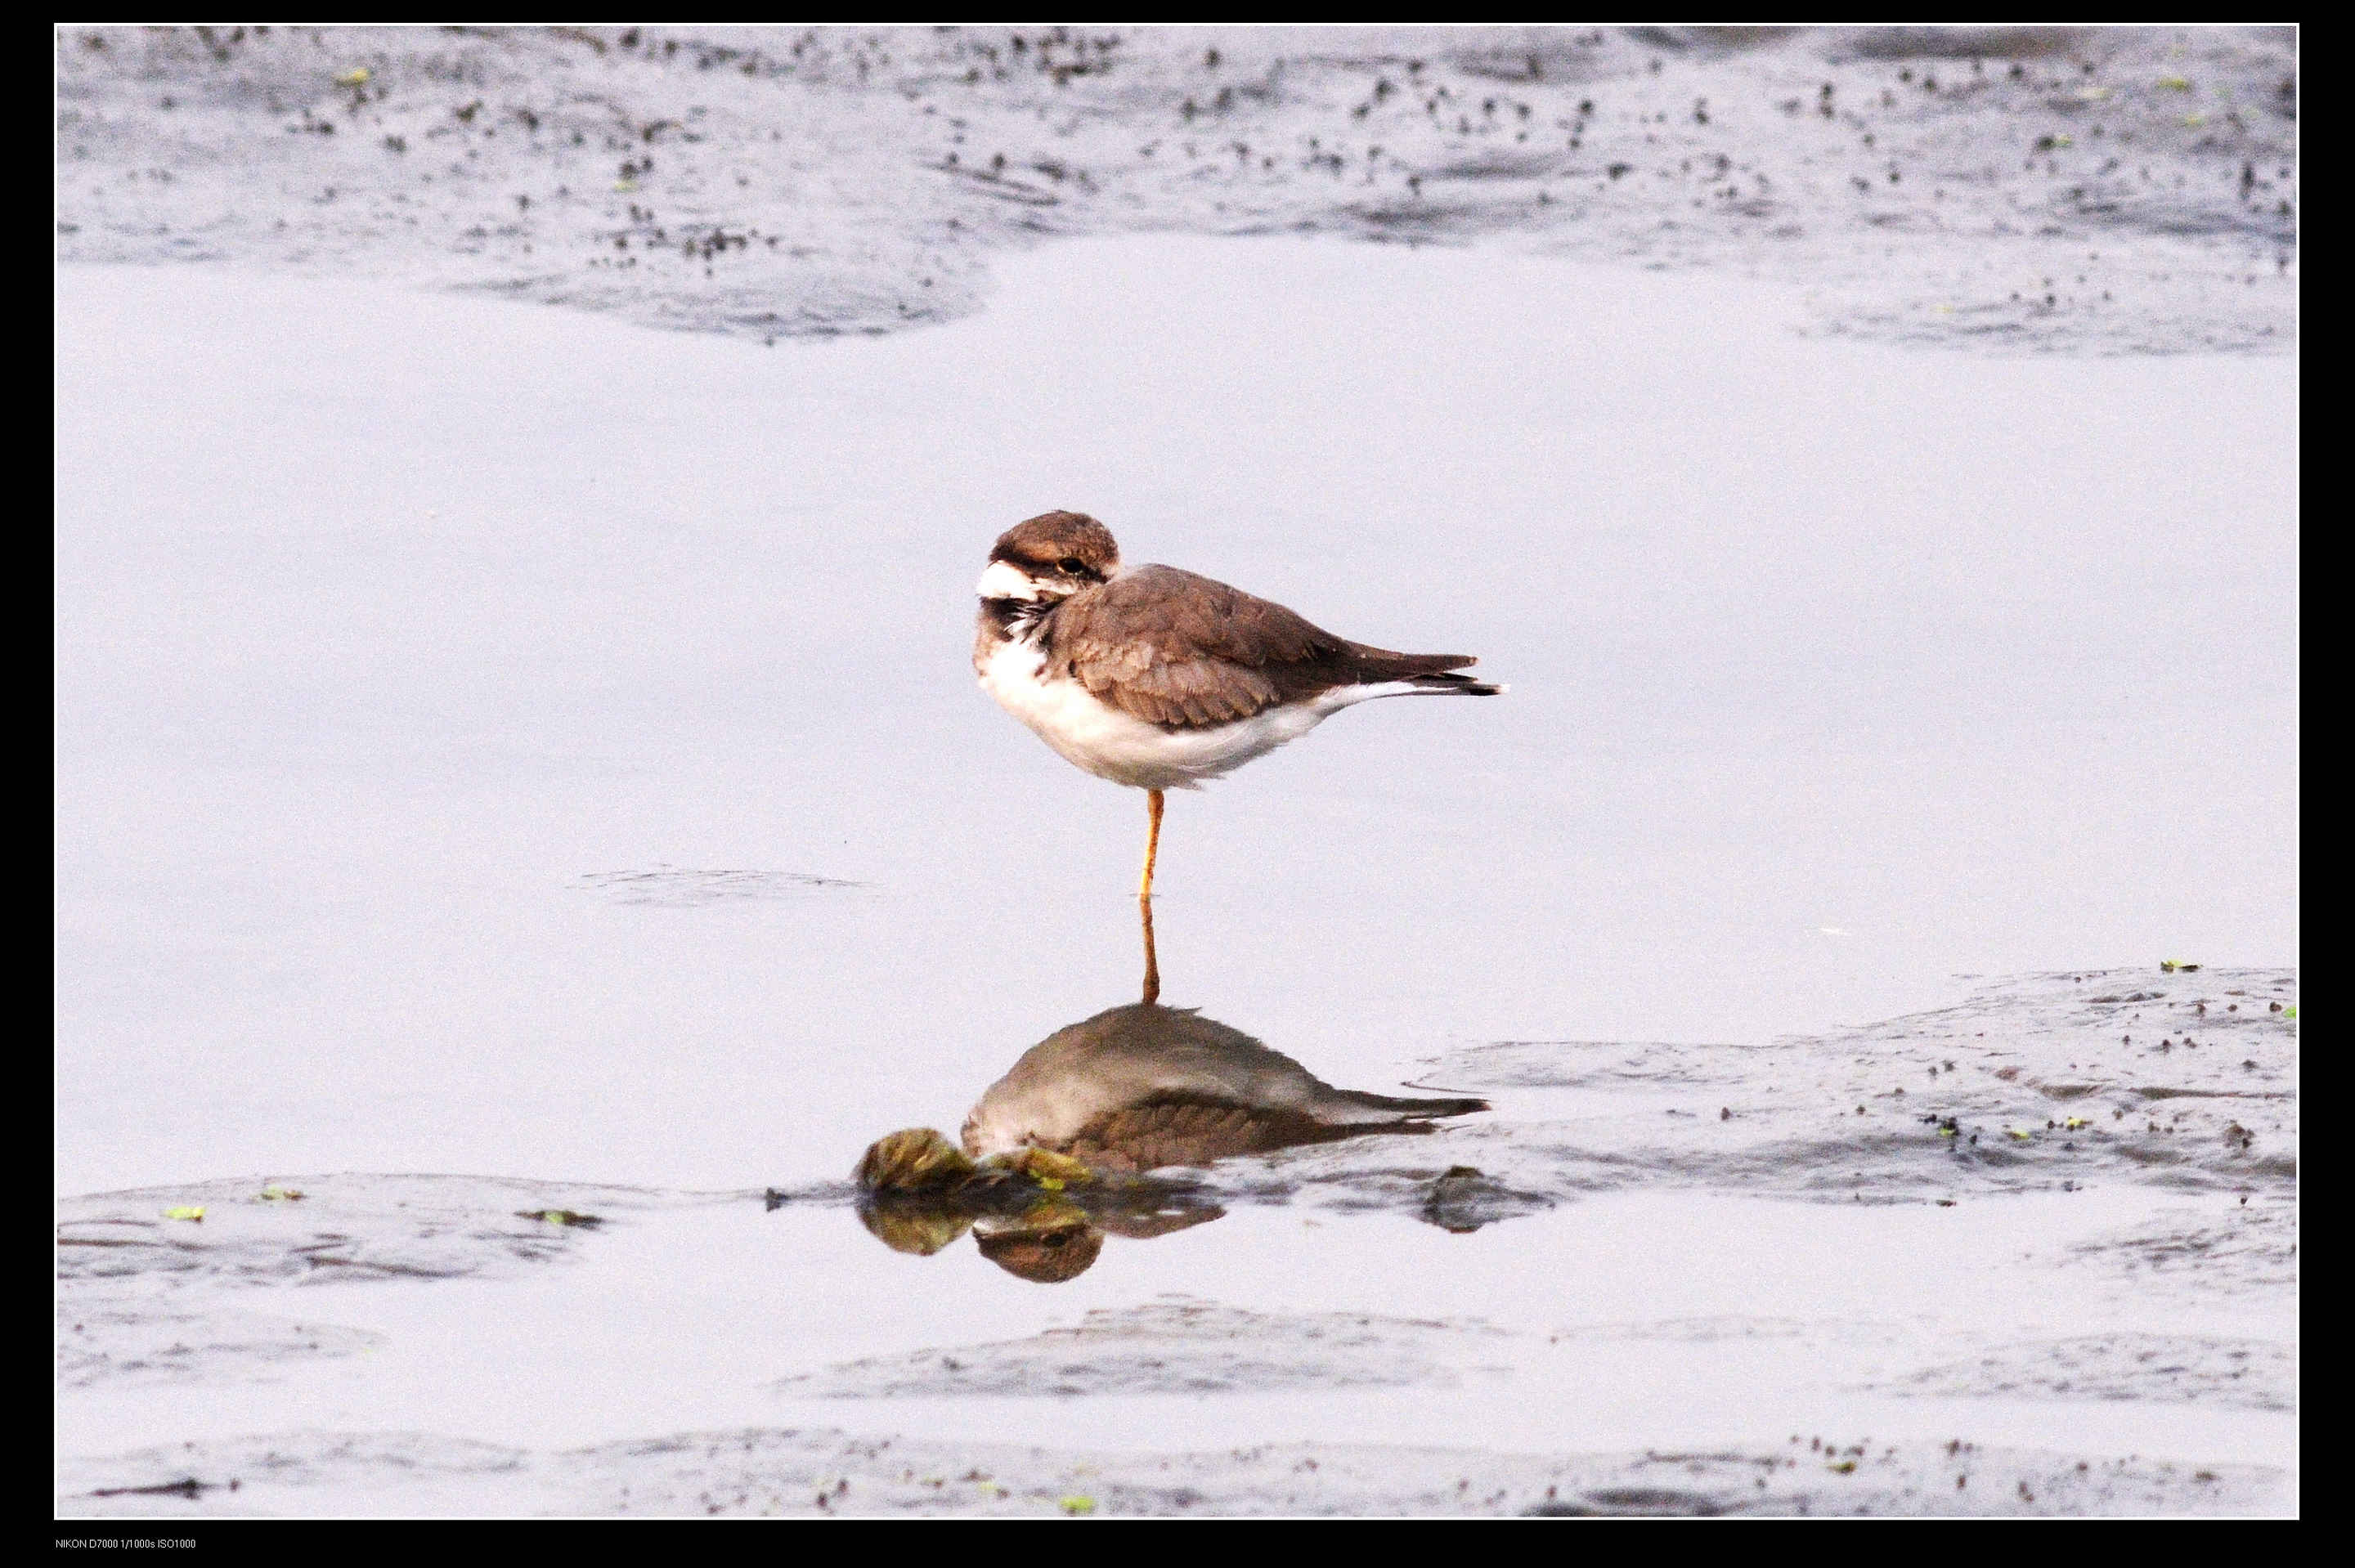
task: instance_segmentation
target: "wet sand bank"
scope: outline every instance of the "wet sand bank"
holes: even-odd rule
[[[1878,28],[633,29],[69,29],[59,36],[60,255],[77,261],[218,261],[273,270],[402,280],[604,312],[649,324],[762,338],[893,331],[962,318],[992,296],[996,259],[1055,238],[1144,232],[1320,234],[1389,243],[1493,246],[1583,260],[1742,273],[1806,286],[1810,327],[1849,336],[2009,353],[2279,352],[2295,332],[2297,58],[2289,29]]]

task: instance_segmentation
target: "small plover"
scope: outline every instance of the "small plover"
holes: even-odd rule
[[[1024,521],[997,538],[977,588],[980,604],[974,664],[983,688],[1064,758],[1099,778],[1148,792],[1148,840],[1138,896],[1146,946],[1146,1002],[1158,999],[1149,903],[1166,790],[1193,789],[1305,734],[1337,710],[1378,697],[1432,694],[1495,695],[1504,689],[1458,673],[1477,660],[1457,654],[1408,654],[1361,644],[1326,631],[1284,607],[1190,572],[1155,564],[1124,569],[1111,531],[1085,514],[1057,510]]]

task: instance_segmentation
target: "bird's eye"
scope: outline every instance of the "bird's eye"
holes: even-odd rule
[[[1085,563],[1077,557],[1067,556],[1062,558],[1057,563],[1059,569],[1069,575],[1075,576],[1084,575],[1087,570]]]

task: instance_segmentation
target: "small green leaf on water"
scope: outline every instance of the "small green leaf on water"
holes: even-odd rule
[[[2294,1003],[2285,1009],[2283,1014],[2284,1018],[2294,1020],[2297,1015],[2297,1007]]]
[[[1073,1495],[1061,1498],[1059,1504],[1063,1512],[1071,1516],[1079,1516],[1092,1513],[1096,1506],[1095,1500],[1091,1497],[1083,1495]]]
[[[357,67],[338,75],[335,79],[338,85],[348,87],[358,87],[367,84],[371,79],[371,71],[366,67]]]
[[[163,1217],[172,1220],[201,1223],[205,1214],[205,1208],[200,1205],[170,1207],[163,1212]]]
[[[300,1201],[306,1196],[302,1191],[272,1184],[265,1187],[259,1195],[259,1202],[284,1202]]]
[[[2016,1140],[2024,1141],[2030,1141],[2032,1136],[2030,1131],[2015,1128],[2009,1128],[2008,1131],[2009,1136]]]
[[[2185,91],[2190,90],[2192,85],[2189,79],[2179,75],[2169,75],[2158,79],[2155,85],[2161,90]]]
[[[601,1217],[565,1209],[547,1209],[543,1210],[518,1212],[518,1217],[541,1221],[560,1226],[591,1228],[600,1225],[602,1222]]]
[[[2071,1130],[2080,1129],[2089,1125],[2087,1119],[2080,1117],[2072,1116],[2064,1119],[2063,1124],[2064,1128]]]
[[[1827,1465],[1827,1468],[1831,1472],[1844,1475],[1853,1473],[1857,1467],[1857,1462],[1852,1459],[1847,1459]]]

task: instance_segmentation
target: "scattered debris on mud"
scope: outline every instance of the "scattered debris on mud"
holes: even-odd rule
[[[2295,1199],[2297,1161],[2295,978],[2284,969],[2210,969],[2197,973],[2058,971],[1986,984],[1962,1004],[1837,1033],[1753,1046],[1546,1041],[1472,1045],[1434,1060],[1421,1083],[1496,1093],[1497,1118],[1449,1129],[1446,1145],[1524,1193],[1561,1201],[1583,1193],[1668,1181],[1822,1201],[1925,1202],[2124,1181],[2190,1194],[2229,1192],[2247,1199],[2239,1224],[2264,1229],[2275,1249],[2293,1245],[2279,1216]],[[1529,1126],[1516,1111],[1542,1113],[1542,1126]]]
[[[2037,1515],[2233,1514],[2277,1505],[2281,1475],[2263,1467],[2091,1459],[1960,1442],[1886,1444],[1795,1436],[1781,1443],[1691,1452],[1668,1451],[1560,1457],[1331,1444],[1270,1445],[1211,1453],[1135,1454],[762,1429],[695,1433],[554,1453],[411,1434],[309,1434],[182,1445],[62,1466],[61,1515],[344,1514],[461,1516],[511,1511],[518,1496],[536,1499],[528,1510],[560,1515],[740,1516],[1382,1515]]]
[[[1820,329],[1876,339],[2033,352],[2275,351],[2296,333],[2297,58],[2289,28],[62,28],[58,34],[58,254],[68,261],[216,260],[302,272],[378,275],[596,310],[655,325],[765,337],[890,332],[978,309],[992,251],[1055,236],[1114,232],[1323,233],[1394,243],[1487,243],[1655,267],[1717,267],[1806,283]]]

